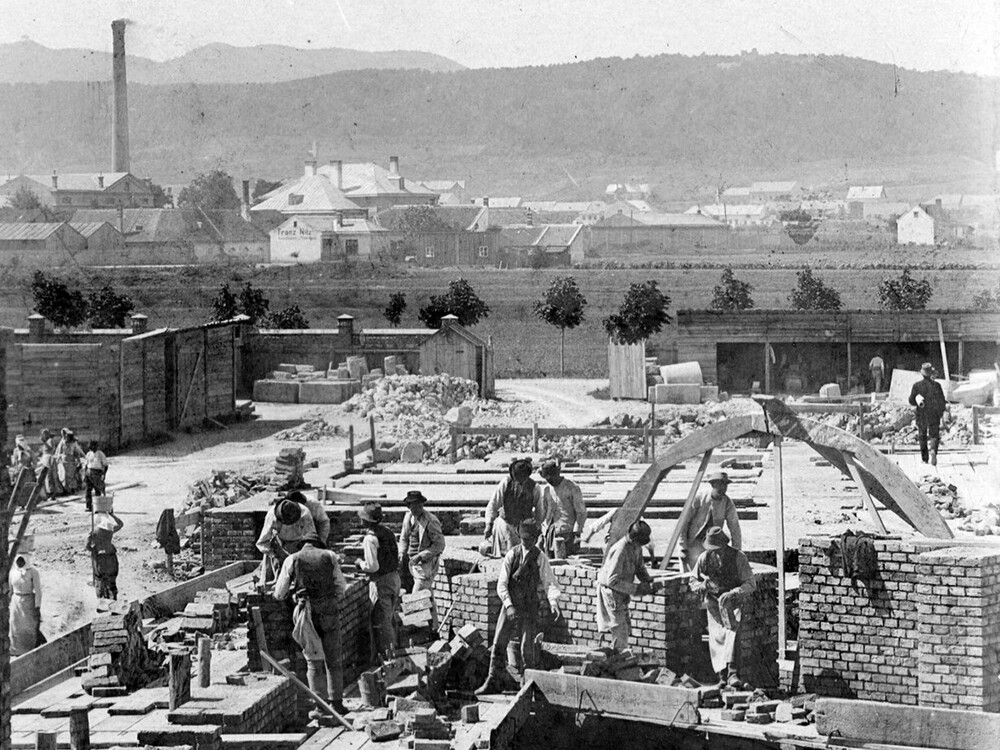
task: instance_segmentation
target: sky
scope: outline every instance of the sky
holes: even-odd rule
[[[207,43],[223,42],[238,46],[279,44],[303,48],[340,47],[370,51],[417,50],[439,54],[469,67],[506,67],[563,63],[602,57],[662,54],[736,54],[756,48],[759,53],[843,54],[920,70],[948,70],[1000,76],[1000,3],[990,0],[547,0],[191,0],[3,0],[0,43],[29,39],[52,48],[83,48],[111,51],[110,21],[124,16],[134,22],[127,32],[128,53],[158,60],[170,59]]]

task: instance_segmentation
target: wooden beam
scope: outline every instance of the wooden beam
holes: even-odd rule
[[[983,712],[933,708],[846,699],[820,698],[816,704],[816,724],[819,734],[849,739],[916,747],[933,747],[945,750],[996,750],[1000,745],[1000,714]]]
[[[687,523],[692,511],[694,501],[713,452],[711,448],[704,453],[696,473],[680,517],[675,526],[660,563],[660,570],[667,569],[671,557],[679,541],[680,534]]]
[[[297,687],[304,692],[318,705],[339,721],[346,728],[353,731],[353,724],[347,722],[347,720],[335,710],[333,706],[319,696],[314,692],[295,675],[287,669],[276,660],[265,650],[261,649],[260,654],[263,659],[275,670],[283,676],[287,678]],[[254,608],[259,613],[259,608]]]
[[[526,674],[524,685],[507,707],[499,721],[489,729],[489,750],[508,750],[515,746],[517,734],[526,723],[530,715],[531,707],[536,691],[534,684]]]
[[[10,497],[9,497],[6,508],[8,516],[12,513],[15,507],[17,499],[20,493],[22,485],[29,471],[30,470],[22,466],[18,471],[17,476],[14,482]]]
[[[192,371],[190,380],[182,410],[177,422],[177,426],[180,427],[186,414],[188,408],[189,402],[202,357],[203,352],[199,351],[194,367]]]
[[[946,347],[943,330],[943,326],[941,318],[936,319],[939,338],[939,341],[945,380],[950,380],[950,370],[948,360]]]
[[[15,538],[10,544],[8,552],[7,568],[0,572],[4,576],[8,575],[12,562],[18,551],[20,545],[26,532],[32,513],[38,503],[40,496],[40,492],[45,483],[49,469],[46,467],[42,467],[37,478],[35,486],[29,498],[24,511],[21,517],[20,524]]]
[[[887,530],[876,508],[869,492],[854,460],[852,454],[845,452],[840,452],[853,480],[858,487],[862,495],[863,501],[873,520],[875,525],[883,536],[887,535]]]
[[[563,673],[526,670],[525,679],[533,683],[541,700],[553,706],[599,715],[670,726],[691,727],[699,724],[700,716],[698,711],[699,693],[694,689],[603,678],[585,677]]]
[[[773,447],[775,495],[774,513],[775,517],[776,541],[776,559],[778,591],[777,613],[778,629],[778,651],[779,659],[785,659],[787,648],[787,628],[785,608],[785,569],[784,565],[785,545],[783,478],[782,449],[782,436],[778,435],[774,438]]]
[[[262,656],[268,651],[268,647],[265,628],[263,622],[261,612],[259,607],[252,607],[250,612],[251,616],[251,626],[253,630],[258,649]]]

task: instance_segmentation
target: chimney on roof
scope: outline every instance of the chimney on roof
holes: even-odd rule
[[[307,177],[315,176],[316,172],[316,165],[317,163],[315,159],[309,159],[305,161],[304,176]]]
[[[243,180],[242,184],[241,217],[246,221],[250,221],[250,180]]]
[[[343,164],[342,160],[333,160],[329,163],[332,168],[335,187],[339,190],[343,190]]]
[[[338,329],[338,335],[350,338],[353,334],[353,326],[354,318],[347,314],[345,314],[338,317],[337,321]]]
[[[46,321],[45,317],[38,313],[34,313],[28,316],[28,324],[29,342],[36,343],[42,340],[45,334],[45,325]]]
[[[935,200],[936,207],[940,213],[941,209],[942,211],[942,200],[940,197]]]
[[[489,207],[489,197],[485,195],[482,199],[482,203],[484,207]]]
[[[125,36],[126,19],[117,19],[112,22],[113,48],[113,109],[112,132],[112,172],[128,172],[130,168],[126,64],[124,35]]]
[[[532,227],[533,225],[534,218],[532,209],[528,208],[527,211],[527,216],[526,220],[527,226]]]
[[[389,172],[391,176],[395,176],[399,174],[399,156],[389,156]]]
[[[58,176],[55,169],[51,177],[52,186],[53,190],[58,189]]]
[[[145,314],[137,313],[130,316],[132,334],[135,335],[146,333],[148,328],[148,318]]]
[[[99,188],[104,188],[104,178],[103,174],[99,174],[97,178]]]

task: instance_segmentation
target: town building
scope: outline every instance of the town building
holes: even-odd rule
[[[7,267],[14,265],[43,268],[77,262],[77,258],[87,249],[87,240],[67,222],[20,223],[0,223],[0,266]]]
[[[901,245],[910,244],[928,246],[970,239],[973,233],[972,225],[955,220],[943,207],[940,198],[934,204],[918,204],[913,206],[897,218],[897,242]]]
[[[378,255],[383,248],[380,238],[387,231],[368,218],[341,219],[340,217],[296,215],[289,218],[270,232],[270,263],[294,263],[331,262]]]
[[[367,211],[372,218],[377,212],[394,206],[417,205],[436,205],[441,197],[438,192],[424,187],[417,181],[410,182],[399,172],[399,157],[390,155],[388,169],[372,162],[356,163],[344,163],[340,161],[332,161],[327,165],[317,168],[316,174],[325,177],[352,202]]]
[[[690,249],[698,247],[716,247],[723,243],[730,230],[729,226],[708,216],[697,214],[667,214],[651,212],[638,212],[632,215],[614,214],[592,225],[585,226],[571,248],[573,263],[580,262],[586,258],[607,257],[617,258],[626,255],[635,255],[665,257],[674,249]]]
[[[111,259],[124,257],[125,245],[124,236],[116,227],[107,221],[83,222],[73,220],[69,224],[86,239],[86,248],[84,253],[77,257],[77,262],[84,265],[99,265]]]
[[[702,214],[732,226],[762,226],[774,223],[776,219],[774,212],[764,205],[758,204],[730,204],[719,203],[713,204],[696,205],[686,210],[684,214],[693,215]]]
[[[51,175],[21,175],[11,178],[0,184],[0,201],[7,203],[18,190],[26,188],[36,195],[41,203],[46,206],[89,208],[130,207],[153,207],[153,193],[148,182],[140,179],[127,172],[95,173],[72,173],[60,174],[54,171]]]

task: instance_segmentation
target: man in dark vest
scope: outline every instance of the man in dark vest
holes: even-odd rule
[[[363,542],[364,558],[358,561],[358,569],[369,576],[369,596],[372,603],[370,617],[374,654],[379,662],[384,662],[396,644],[394,619],[399,601],[401,587],[397,541],[395,535],[382,524],[383,514],[381,506],[376,503],[365,503],[358,514],[366,530]]]
[[[537,545],[541,530],[533,518],[520,522],[518,529],[520,543],[509,550],[504,557],[497,584],[497,593],[502,603],[491,651],[489,674],[483,685],[475,691],[476,696],[503,690],[503,675],[505,670],[507,646],[515,635],[520,635],[520,659],[513,664],[520,674],[525,667],[535,667],[535,639],[538,632],[542,613],[542,604],[547,596],[550,607],[555,611],[560,593],[549,561]]]
[[[705,549],[694,566],[691,589],[702,596],[702,607],[707,610],[709,647],[713,669],[718,675],[721,682],[737,688],[742,686],[737,671],[739,666],[738,635],[745,598],[756,590],[755,578],[746,555],[741,551],[730,546],[730,540],[721,527],[715,526],[709,530],[704,543]]]
[[[339,558],[334,552],[325,549],[315,533],[309,533],[302,541],[301,549],[285,558],[276,582],[274,597],[284,601],[292,592],[295,601],[293,637],[302,649],[307,661],[307,677],[310,690],[329,702],[340,715],[348,712],[343,703],[343,671],[339,605],[346,591],[346,582],[341,571]],[[310,718],[316,719],[325,715],[317,708],[310,712]]]
[[[520,522],[528,518],[536,520],[543,533],[550,514],[546,504],[543,488],[531,478],[533,467],[530,458],[514,459],[509,466],[509,475],[499,482],[487,506],[485,513],[486,524],[484,538],[492,541],[492,554],[500,558],[518,543],[518,529]]]
[[[934,378],[935,370],[931,363],[924,363],[920,371],[922,379],[913,384],[909,398],[909,403],[916,408],[916,421],[922,461],[936,466],[940,435],[940,421],[947,407],[942,387]]]

